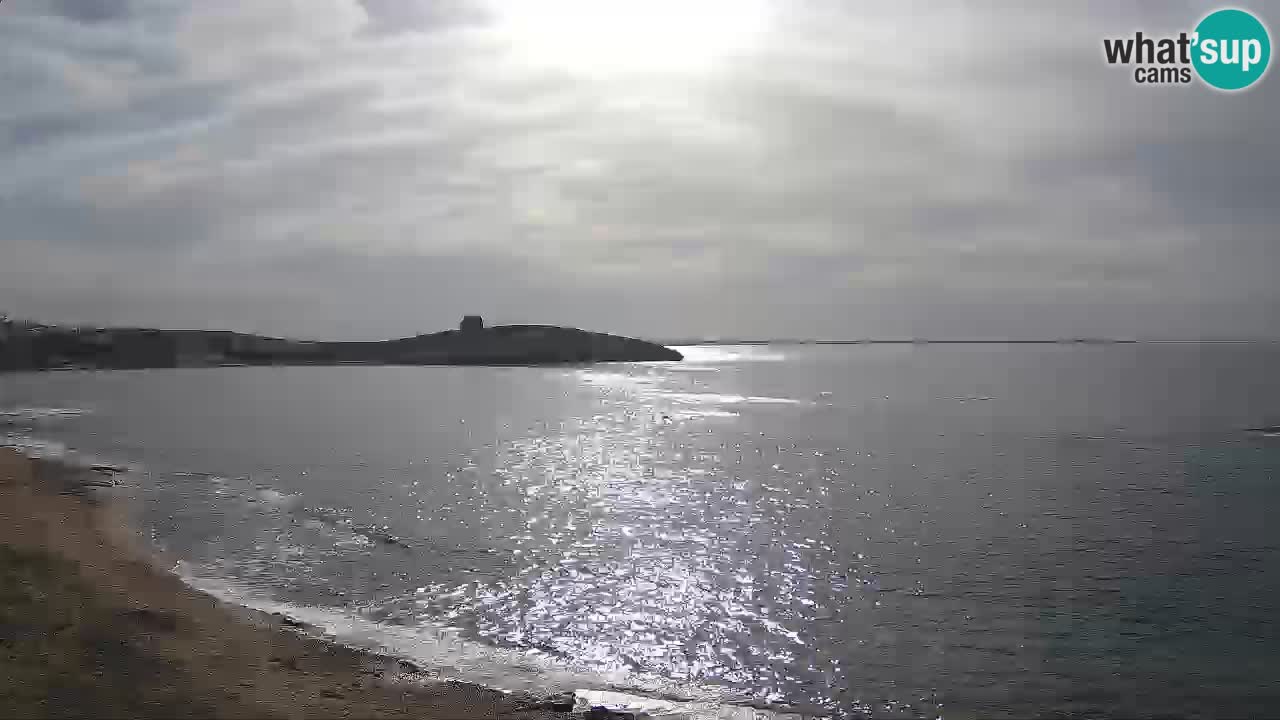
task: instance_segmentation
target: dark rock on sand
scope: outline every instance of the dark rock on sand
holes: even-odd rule
[[[574,709],[576,702],[576,697],[574,693],[571,692],[549,698],[546,708],[558,712],[569,712]]]
[[[587,711],[584,715],[585,720],[646,720],[651,717],[648,713],[623,710],[616,710],[601,706],[596,706]]]
[[[542,698],[535,697],[520,704],[521,708],[529,710],[539,710],[564,713],[573,711],[576,704],[576,696],[572,691]]]
[[[278,621],[281,626],[299,629],[310,629],[312,626],[308,623],[301,621],[279,612],[272,612],[271,616]]]

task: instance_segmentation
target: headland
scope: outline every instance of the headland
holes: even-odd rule
[[[630,337],[549,325],[506,325],[485,327],[478,316],[467,316],[458,329],[384,341],[360,342],[294,340],[226,331],[185,330],[121,327],[74,327],[5,321],[0,324],[0,370],[122,369],[240,365],[532,365],[606,362],[681,361],[681,353],[662,345]]]

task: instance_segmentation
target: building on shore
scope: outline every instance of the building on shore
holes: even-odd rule
[[[477,315],[465,315],[459,326],[460,332],[472,332],[479,331],[484,329],[484,324],[481,316]]]

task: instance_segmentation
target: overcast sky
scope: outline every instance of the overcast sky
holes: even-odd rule
[[[310,337],[375,338],[437,330],[475,312],[492,322],[546,322],[662,338],[711,335],[1013,337],[1084,335],[1280,337],[1280,81],[1274,71],[1246,93],[1221,94],[1201,85],[1146,88],[1102,60],[1102,37],[1187,30],[1216,5],[1188,3],[869,3],[780,0],[550,0],[546,3],[444,0],[0,0],[0,312],[54,321],[216,328]],[[1275,29],[1280,4],[1254,8]]]

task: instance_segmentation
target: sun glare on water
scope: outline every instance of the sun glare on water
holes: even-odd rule
[[[591,74],[606,74],[636,72],[694,73],[713,69],[751,45],[766,24],[764,0],[540,0],[536,2],[494,0],[493,5],[501,35],[521,61]]]

